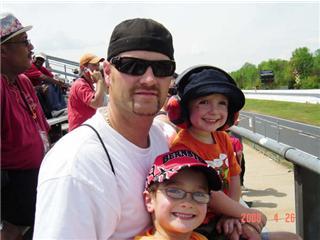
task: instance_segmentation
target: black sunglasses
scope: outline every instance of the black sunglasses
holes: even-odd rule
[[[113,57],[110,61],[111,64],[114,65],[117,70],[123,73],[132,75],[136,76],[140,76],[144,74],[149,66],[151,66],[153,73],[156,77],[166,77],[171,76],[174,74],[175,70],[175,61],[171,60],[146,60],[137,58],[129,57]]]
[[[13,42],[6,42],[3,44],[25,44],[27,46],[31,45],[31,41],[28,39],[25,40]]]
[[[172,187],[168,187],[170,188],[162,189],[158,189],[159,191],[164,190],[167,196],[173,199],[177,199],[179,200],[184,199],[187,195],[189,193],[191,194],[192,199],[196,202],[200,204],[205,204],[209,203],[210,199],[210,195],[207,193],[203,192],[187,192],[181,189]]]

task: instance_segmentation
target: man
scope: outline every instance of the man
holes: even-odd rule
[[[145,179],[155,157],[161,153],[168,151],[166,140],[160,129],[160,122],[153,122],[153,118],[161,108],[166,98],[170,81],[175,70],[174,53],[171,34],[164,26],[150,19],[131,19],[123,22],[116,26],[111,37],[108,50],[108,61],[105,65],[106,80],[109,86],[109,102],[107,107],[98,109],[95,115],[86,122],[94,127],[100,135],[108,153],[106,153],[95,132],[87,126],[81,126],[64,136],[47,155],[41,168],[39,178],[34,239],[129,239],[147,228],[150,223],[150,218],[145,209],[142,196]]]
[[[80,78],[75,81],[72,85],[69,95],[68,102],[68,117],[69,131],[73,130],[95,114],[97,108],[103,106],[104,100],[107,90],[106,84],[99,69],[100,62],[104,61],[104,58],[100,58],[92,54],[88,53],[82,56],[80,60]],[[96,85],[96,90],[94,87],[94,82]]]
[[[49,127],[30,81],[25,75],[21,74],[30,67],[33,46],[30,42],[26,33],[32,26],[23,27],[17,18],[13,15],[9,13],[4,13],[0,14],[1,26],[1,135],[1,238],[4,239],[14,239],[21,237],[23,228],[18,226],[33,226],[34,218],[37,180],[39,168],[44,155],[48,147],[48,140],[47,135]]]
[[[45,61],[46,57],[44,54],[41,53],[34,55],[31,67],[24,73],[32,82],[37,91],[37,95],[39,99],[47,118],[57,117],[65,112],[66,104],[65,98],[63,94],[63,91],[68,88],[67,84],[55,78],[53,74],[46,68],[43,65]],[[41,89],[44,83],[45,90]]]

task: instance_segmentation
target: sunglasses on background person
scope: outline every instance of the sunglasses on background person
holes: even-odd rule
[[[114,65],[117,70],[123,73],[128,74],[135,76],[140,76],[144,74],[149,66],[151,67],[153,72],[154,76],[159,77],[168,77],[173,75],[175,71],[175,62],[172,60],[146,60],[137,58],[129,57],[113,57],[110,61],[111,64]]]
[[[27,46],[31,45],[31,41],[28,39],[25,40],[13,42],[6,42],[3,44],[25,44],[25,46]]]

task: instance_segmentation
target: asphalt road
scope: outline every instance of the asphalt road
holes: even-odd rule
[[[277,141],[294,147],[315,156],[319,158],[320,156],[320,127],[300,123],[291,121],[269,116],[241,111],[240,115],[240,119],[239,126],[243,127],[267,137],[273,139]]]

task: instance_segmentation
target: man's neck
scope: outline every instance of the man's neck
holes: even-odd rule
[[[153,121],[153,117],[149,116],[140,116],[133,113],[129,114],[122,114],[118,111],[114,111],[109,105],[107,111],[105,114],[105,118],[108,124],[129,141],[139,147],[144,148],[148,148],[150,144],[149,136],[149,132]]]
[[[18,79],[18,75],[17,74],[3,73],[2,74],[8,83],[8,84],[12,84],[11,85],[16,83]]]

